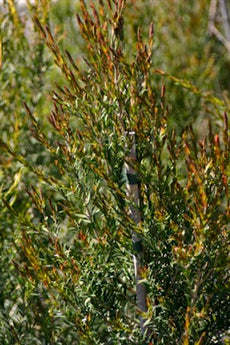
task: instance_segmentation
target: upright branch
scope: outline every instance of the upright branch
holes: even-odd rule
[[[127,184],[127,191],[128,197],[130,201],[130,209],[129,207],[130,216],[134,223],[138,225],[141,221],[141,215],[139,209],[139,191],[138,176],[133,166],[136,159],[136,153],[135,132],[129,132],[128,135],[131,139],[132,146],[130,152],[128,156],[128,163],[126,164]],[[142,252],[142,241],[138,234],[134,230],[132,235],[133,249],[134,253],[133,255],[134,265],[136,284],[136,290],[137,306],[141,314],[146,312],[147,312],[147,305],[146,298],[147,294],[145,285],[141,282],[142,278],[142,272],[143,268],[141,260]],[[142,315],[140,317],[140,324],[142,335],[145,331],[145,326],[144,324],[145,320]]]

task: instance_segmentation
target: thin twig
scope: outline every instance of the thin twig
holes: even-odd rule
[[[230,24],[229,20],[228,9],[225,0],[219,0],[220,12],[223,20],[222,23],[225,33],[226,38],[230,43]]]
[[[224,45],[230,55],[230,27],[228,14],[228,10],[226,5],[225,0],[219,0],[220,13],[222,18],[222,23],[226,37],[216,28],[215,24],[218,11],[218,1],[216,0],[212,0],[210,5],[209,12],[209,32],[212,34]]]
[[[217,0],[212,0],[210,5],[209,12],[209,24],[212,25],[214,24],[216,16],[217,10]]]
[[[214,25],[210,25],[209,27],[209,31],[214,35],[215,35],[218,40],[224,45],[230,55],[230,43],[221,33]]]

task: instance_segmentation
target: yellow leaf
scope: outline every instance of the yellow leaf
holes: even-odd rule
[[[19,20],[17,12],[13,1],[12,0],[8,0],[8,4],[9,10],[12,16],[13,20],[14,23],[17,28],[19,24]]]

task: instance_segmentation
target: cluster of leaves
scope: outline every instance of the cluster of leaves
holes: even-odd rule
[[[12,146],[18,153],[26,155],[35,165],[39,164],[40,157],[44,157],[44,149],[31,135],[23,101],[30,100],[31,110],[38,112],[41,122],[47,107],[47,101],[43,91],[50,87],[45,84],[45,76],[50,67],[50,62],[45,53],[45,48],[38,32],[35,32],[33,23],[25,18],[26,14],[18,12],[13,1],[5,1],[1,4],[0,23],[1,59],[0,81],[1,85],[0,108],[0,129],[1,137],[7,144]],[[16,241],[18,226],[1,199],[4,197],[10,206],[14,208],[15,213],[23,214],[27,201],[24,197],[26,188],[20,183],[25,169],[22,164],[13,160],[11,155],[5,152],[1,146],[0,153],[0,193],[1,197],[0,228],[0,240],[1,264],[0,273],[1,277],[0,290],[0,343],[5,344],[17,344],[17,333],[14,329],[12,320],[16,320],[22,331],[27,329],[27,324],[34,324],[34,315],[31,309],[30,300],[35,290],[20,277],[13,263],[18,257]],[[30,8],[31,13],[39,15],[43,24],[48,20],[45,2],[34,8]],[[22,314],[22,318],[18,318],[13,312],[17,309]],[[32,182],[28,179],[25,184],[29,186]],[[30,334],[31,342],[33,342],[32,332]]]
[[[149,26],[148,37],[145,42],[140,29],[137,30],[136,48],[131,57],[124,23],[126,10],[125,1],[107,1],[105,5],[102,0],[89,8],[80,0],[81,15],[77,17],[79,29],[89,51],[84,65],[77,65],[69,52],[62,52],[45,20],[37,12],[34,21],[41,36],[33,47],[48,47],[65,80],[53,93],[48,126],[34,109],[33,88],[39,89],[43,86],[34,80],[30,86],[20,80],[20,85],[16,84],[15,93],[26,92],[19,100],[28,101],[23,105],[16,102],[15,111],[20,117],[20,139],[13,141],[10,129],[0,139],[4,162],[9,159],[7,169],[16,169],[9,174],[14,177],[13,186],[9,185],[8,170],[3,171],[1,198],[3,212],[1,218],[2,278],[0,316],[0,339],[3,344],[136,344],[214,344],[220,342],[228,327],[228,274],[227,270],[229,219],[229,159],[230,145],[227,115],[223,113],[218,135],[214,133],[213,126],[210,122],[208,137],[199,139],[191,126],[186,127],[181,137],[169,125],[170,115],[164,86],[155,86],[160,73],[192,94],[197,94],[216,109],[219,117],[224,105],[214,97],[205,95],[191,84],[154,69],[152,65],[153,41],[153,24]],[[133,163],[140,180],[140,208],[142,223],[135,225],[128,212],[131,201],[127,198],[124,168],[131,145],[128,131],[134,131],[136,136],[137,160]],[[148,311],[143,314],[147,333],[142,335],[139,329],[139,311],[136,307],[134,271],[132,261],[132,231],[137,232],[143,243],[144,252],[142,282],[146,285]],[[41,69],[46,66],[40,56],[38,63],[29,64],[31,56],[19,66],[29,65],[28,73],[41,78]],[[19,143],[28,144],[40,160],[35,160],[26,147],[24,152]],[[5,64],[5,80],[12,75]],[[27,140],[29,126],[34,137]]]
[[[129,61],[135,55],[136,47],[136,38],[137,28],[141,26],[143,39],[148,41],[148,27],[150,22],[154,22],[154,30],[153,63],[156,68],[182,79],[188,80],[203,90],[212,90],[219,96],[225,93],[225,101],[229,104],[229,72],[229,57],[224,48],[209,34],[209,2],[205,0],[199,1],[192,1],[185,3],[173,0],[163,2],[159,0],[154,1],[144,0],[126,1],[125,28],[126,35],[124,37],[126,48],[129,53],[126,57]],[[175,89],[175,83],[168,79],[163,81],[167,87],[168,93],[167,97],[170,110],[170,123],[175,127],[182,129],[188,122],[193,121],[197,128],[202,134],[207,134],[203,128],[207,126],[208,111],[203,111],[207,104],[199,94],[195,95],[179,86]],[[77,58],[83,54],[88,57],[88,51],[81,36],[76,34],[75,13],[79,8],[79,0],[66,1],[56,1],[52,14],[52,20],[58,24],[59,31],[63,33],[62,45],[69,50],[73,57]],[[161,82],[155,75],[153,86]],[[86,5],[90,6],[90,0],[85,0]],[[156,86],[155,93],[159,95],[159,90]],[[212,107],[208,104],[209,112],[212,112]],[[65,20],[63,25],[63,16]]]

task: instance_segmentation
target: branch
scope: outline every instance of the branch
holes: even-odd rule
[[[225,0],[219,0],[220,11],[223,21],[223,26],[227,40],[230,42],[230,24],[229,20],[228,9]]]
[[[210,25],[209,27],[209,31],[214,35],[215,35],[218,40],[224,45],[230,55],[230,41],[227,40],[222,34],[214,25]]]
[[[216,0],[212,0],[210,5],[209,12],[209,32],[212,34],[224,45],[230,55],[230,26],[228,14],[228,9],[226,5],[225,0],[219,0],[219,7],[222,20],[222,24],[226,37],[217,29],[215,25],[217,14],[218,5],[218,1]]]
[[[209,25],[214,25],[215,20],[217,11],[217,0],[212,0],[210,5],[209,12]]]
[[[132,145],[131,150],[128,156],[128,164],[126,164],[127,184],[127,194],[130,201],[131,202],[129,211],[131,219],[138,225],[141,221],[141,216],[140,212],[138,208],[139,204],[139,189],[137,173],[131,163],[136,161],[136,153],[135,132],[128,132],[127,134],[131,139]],[[143,268],[141,261],[142,247],[142,243],[141,239],[136,232],[133,232],[132,237],[133,246],[135,251],[133,257],[134,263],[134,267],[136,283],[136,292],[137,306],[140,312],[143,313],[147,312],[147,300],[146,302],[147,294],[146,288],[142,280],[142,276],[141,272]],[[147,327],[144,324],[146,320],[140,314],[140,323],[141,333],[144,334]]]

